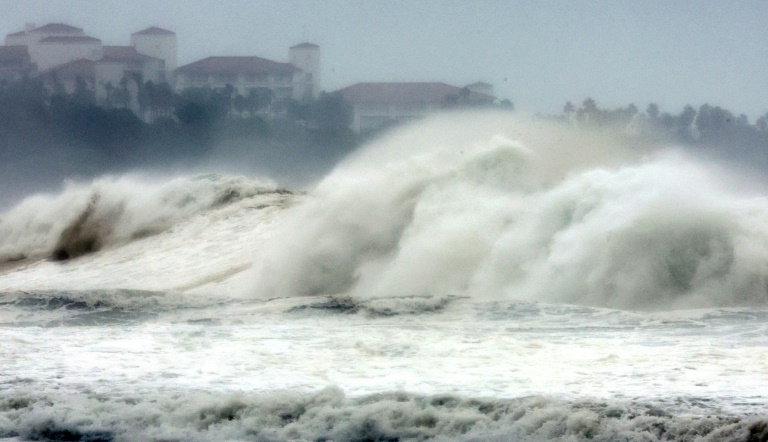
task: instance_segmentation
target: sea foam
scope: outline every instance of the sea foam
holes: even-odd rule
[[[660,309],[765,304],[768,299],[768,199],[737,190],[725,180],[719,169],[702,163],[682,149],[645,145],[617,132],[581,130],[561,124],[512,117],[502,114],[452,114],[430,119],[377,140],[339,166],[311,192],[309,200],[294,209],[266,251],[259,254],[250,286],[244,290],[262,297],[333,294],[364,298],[452,295],[581,304],[632,309]]]
[[[203,211],[243,198],[276,190],[274,184],[265,180],[209,175],[175,178],[163,181],[144,177],[127,175],[118,177],[103,177],[89,184],[71,183],[58,195],[42,194],[27,198],[15,207],[0,215],[0,262],[46,257],[62,260],[72,258],[104,248],[122,245],[135,239],[160,233],[177,223]]]

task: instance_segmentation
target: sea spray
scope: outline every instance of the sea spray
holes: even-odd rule
[[[683,155],[657,155],[638,165],[611,171],[594,171],[573,176],[558,186],[528,198],[530,210],[527,216],[509,225],[495,243],[493,252],[476,274],[472,291],[479,296],[488,293],[499,293],[512,298],[553,302],[563,302],[620,308],[661,309],[764,304],[767,300],[765,286],[768,231],[762,227],[768,219],[765,198],[743,197],[725,192],[715,184],[716,179]]]
[[[555,123],[526,120],[498,114],[452,114],[431,119],[376,141],[341,165],[318,185],[307,202],[293,209],[281,231],[257,258],[252,283],[245,290],[263,297],[328,294],[340,294],[358,299],[412,296],[466,296],[582,304],[633,309],[656,309],[765,304],[768,300],[768,228],[768,212],[765,197],[742,194],[725,185],[713,171],[680,150],[644,146],[609,131],[594,133]]]
[[[67,259],[98,250],[103,247],[121,245],[137,238],[156,234],[193,215],[217,206],[257,194],[275,191],[274,183],[264,180],[257,180],[240,177],[224,177],[216,175],[202,175],[194,177],[181,177],[163,181],[127,175],[119,177],[103,177],[87,185],[71,183],[58,195],[38,195],[30,197],[0,216],[0,262],[30,258],[51,257],[55,259]]]

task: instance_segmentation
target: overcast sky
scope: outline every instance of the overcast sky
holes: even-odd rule
[[[306,40],[320,45],[323,59],[323,89],[331,91],[360,81],[441,81],[460,86],[480,80],[494,84],[497,96],[511,99],[519,109],[532,112],[559,112],[566,101],[580,102],[588,95],[607,107],[635,103],[642,108],[655,101],[665,110],[677,113],[687,103],[698,105],[708,102],[754,118],[768,111],[768,0],[518,1],[461,1],[435,0],[375,1],[225,0],[1,0],[0,31],[5,34],[23,29],[25,23],[63,22],[83,28],[87,34],[101,39],[106,44],[128,44],[131,33],[154,24],[177,32],[180,65],[211,55],[254,55],[286,62],[288,47]]]

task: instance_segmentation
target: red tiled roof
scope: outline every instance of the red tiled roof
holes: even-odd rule
[[[449,95],[460,96],[461,88],[438,82],[398,82],[396,83],[358,83],[341,89],[344,99],[352,103],[368,103],[372,102],[389,103],[444,103]]]
[[[82,43],[100,43],[101,40],[93,37],[85,36],[55,36],[53,37],[47,37],[41,40],[40,39],[40,43],[73,43],[77,44]]]
[[[91,79],[95,77],[94,67],[96,62],[86,59],[78,59],[49,69],[40,73],[40,76],[45,77],[56,77],[60,79],[82,77],[85,79]]]
[[[74,33],[79,34],[83,32],[83,29],[61,23],[50,23],[45,25],[31,30],[30,32],[39,33]]]
[[[315,44],[307,42],[299,44],[298,44],[291,47],[290,49],[296,49],[315,48],[319,48],[319,46]]]
[[[209,74],[224,73],[268,73],[272,72],[283,73],[292,73],[299,69],[289,63],[281,63],[258,57],[252,56],[235,56],[231,57],[213,56],[188,64],[177,69],[178,72],[189,72]]]
[[[143,61],[147,60],[154,59],[156,58],[139,53],[133,46],[103,46],[103,56],[102,61]]]
[[[175,35],[175,33],[171,31],[154,26],[142,30],[134,33],[131,35]]]
[[[0,46],[0,58],[5,60],[16,59],[21,60],[30,58],[29,52],[27,46],[19,45],[14,45],[10,46]]]

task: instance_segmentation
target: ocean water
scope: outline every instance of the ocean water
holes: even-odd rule
[[[158,180],[139,176],[104,177],[88,184],[71,184],[57,194],[32,196],[0,216],[0,438],[9,440],[168,441],[249,440],[255,441],[562,440],[768,440],[768,199],[763,187],[726,166],[711,164],[673,146],[646,145],[607,131],[599,133],[501,114],[450,114],[424,121],[369,143],[311,189],[280,189],[272,181],[212,174]]]

